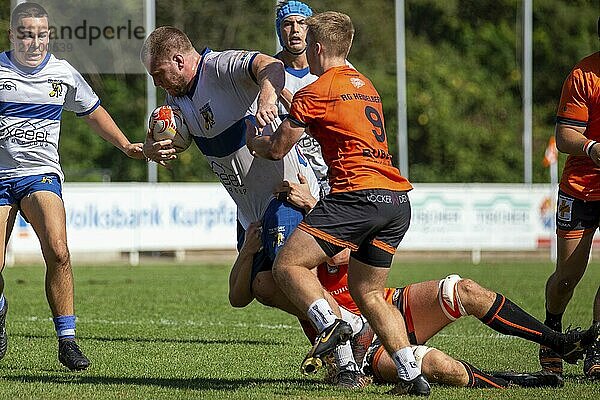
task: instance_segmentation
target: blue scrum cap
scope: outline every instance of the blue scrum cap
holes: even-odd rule
[[[284,3],[277,9],[276,22],[276,29],[280,44],[284,47],[284,43],[282,42],[280,28],[281,28],[281,24],[285,18],[293,15],[297,15],[301,16],[308,17],[312,16],[313,12],[311,8],[306,4],[299,1],[292,0]]]

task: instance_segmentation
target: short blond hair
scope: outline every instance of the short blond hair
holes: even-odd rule
[[[342,13],[331,11],[320,13],[306,19],[306,23],[308,27],[308,32],[314,41],[320,43],[325,47],[325,51],[331,56],[346,58],[350,50],[354,34],[354,28],[351,20],[349,16]]]
[[[163,26],[156,29],[147,37],[142,46],[140,54],[141,61],[145,63],[151,60],[157,61],[161,61],[169,57],[171,53],[176,52],[183,54],[187,54],[193,50],[194,48],[186,34],[177,28],[170,26]]]

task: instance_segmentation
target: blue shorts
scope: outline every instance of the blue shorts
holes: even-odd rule
[[[286,202],[275,199],[273,199],[268,206],[263,216],[262,225],[263,229],[261,239],[264,247],[254,256],[251,277],[251,284],[259,272],[271,270],[275,258],[287,239],[302,220],[304,216],[304,211]],[[243,245],[245,234],[243,229],[238,223],[238,250]]]
[[[7,205],[18,204],[22,199],[28,195],[38,191],[50,191],[62,198],[62,187],[60,179],[58,175],[54,173],[50,173],[48,174],[35,175],[24,177],[12,178],[0,180],[0,205]]]

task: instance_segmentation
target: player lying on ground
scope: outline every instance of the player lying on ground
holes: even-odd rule
[[[544,374],[486,374],[466,362],[456,360],[441,351],[423,345],[432,337],[453,321],[465,315],[473,315],[495,330],[503,334],[518,336],[547,346],[558,352],[568,363],[575,363],[582,358],[586,347],[600,334],[600,324],[594,324],[588,331],[573,330],[564,334],[551,330],[502,295],[484,288],[470,279],[463,279],[457,275],[451,275],[444,279],[415,283],[402,288],[386,288],[386,300],[396,306],[403,315],[415,356],[427,378],[432,381],[454,386],[485,387],[506,387],[509,382],[528,386],[555,385],[563,384],[559,376]],[[316,270],[320,282],[339,304],[345,318],[352,326],[356,334],[353,339],[356,361],[363,364],[363,371],[374,377],[376,381],[395,382],[397,378],[395,365],[378,341],[371,341],[373,334],[362,328],[362,317],[359,322],[351,316],[360,316],[358,308],[350,296],[347,284],[348,252],[337,257],[331,264],[341,263],[341,266],[322,264]],[[236,265],[240,273],[251,269],[251,255],[260,249],[260,223],[256,222],[250,226]],[[306,186],[287,182],[289,201],[298,205],[315,204],[317,199],[312,200]],[[307,333],[309,337],[315,337],[317,332]]]

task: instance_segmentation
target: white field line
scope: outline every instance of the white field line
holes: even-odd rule
[[[279,324],[251,324],[238,322],[233,324],[216,321],[197,321],[191,320],[181,321],[165,319],[155,320],[116,320],[94,319],[88,319],[84,317],[77,317],[77,322],[81,324],[118,325],[145,326],[149,325],[172,326],[210,327],[256,328],[270,330],[301,330],[301,327],[295,325]],[[464,334],[455,334],[439,333],[434,336],[436,337],[470,339],[516,340],[523,340],[517,337],[504,335],[490,331],[490,334],[480,334],[476,335]],[[45,323],[52,322],[52,318],[46,318],[32,316],[13,320],[13,322],[41,322]]]

